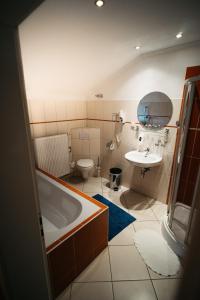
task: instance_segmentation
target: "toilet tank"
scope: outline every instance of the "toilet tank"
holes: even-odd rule
[[[100,128],[72,128],[71,131],[71,138],[72,156],[72,160],[77,161],[80,159],[86,158],[88,159],[92,159],[97,166],[98,161],[98,157],[100,157]]]

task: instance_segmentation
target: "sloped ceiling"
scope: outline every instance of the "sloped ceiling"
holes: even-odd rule
[[[200,40],[200,20],[199,16],[200,6],[200,1],[194,0],[186,1],[176,0],[172,1],[156,0],[107,0],[105,6],[101,8],[96,7],[93,0],[47,0],[34,11],[20,26],[20,37],[26,84],[28,96],[38,98],[46,95],[58,98],[60,94],[77,97],[82,94],[87,95],[89,91],[117,71],[135,60],[139,55],[150,52],[193,42]],[[175,36],[179,31],[183,31],[183,38],[178,40]],[[141,45],[141,50],[135,51],[135,45]],[[77,90],[77,96],[73,94]]]

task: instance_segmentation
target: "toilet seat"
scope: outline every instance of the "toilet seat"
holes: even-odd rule
[[[77,161],[77,166],[84,168],[87,168],[95,166],[94,165],[94,163],[92,159],[81,159]]]

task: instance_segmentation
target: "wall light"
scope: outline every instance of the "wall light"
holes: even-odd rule
[[[135,48],[136,50],[140,50],[141,47],[140,46],[136,46]]]
[[[178,39],[182,38],[183,34],[184,33],[180,32],[176,35],[177,40]]]
[[[104,6],[105,2],[102,0],[96,0],[95,3],[96,6],[100,7]]]

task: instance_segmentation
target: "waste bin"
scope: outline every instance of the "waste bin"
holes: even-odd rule
[[[119,168],[111,168],[110,171],[110,188],[114,190],[114,191],[118,191],[120,184],[121,180],[121,176],[122,170]]]

